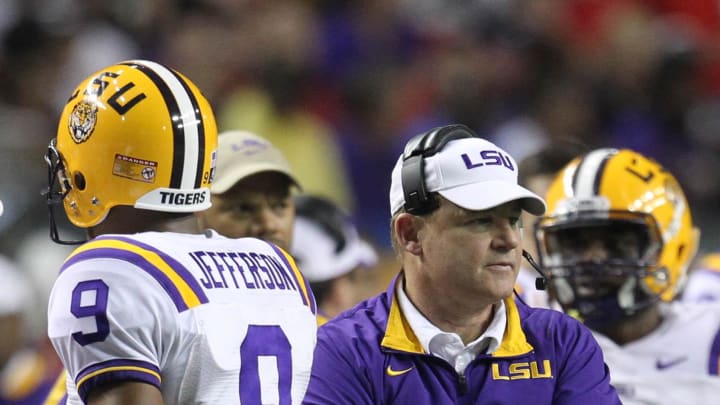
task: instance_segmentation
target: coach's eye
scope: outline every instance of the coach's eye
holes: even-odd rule
[[[469,225],[487,226],[491,224],[492,222],[492,218],[490,217],[480,217],[478,218],[474,218],[469,221]]]

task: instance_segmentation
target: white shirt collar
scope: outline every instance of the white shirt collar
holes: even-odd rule
[[[402,282],[398,282],[396,292],[401,311],[426,352],[444,359],[454,366],[458,373],[462,373],[469,362],[481,353],[492,353],[498,348],[503,337],[507,322],[507,317],[504,303],[502,299],[495,307],[494,316],[486,331],[473,341],[464,346],[459,334],[443,331],[429,321],[412,303],[404,291]]]

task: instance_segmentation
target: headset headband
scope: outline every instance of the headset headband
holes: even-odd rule
[[[404,198],[404,207],[406,212],[416,215],[423,215],[431,212],[438,207],[437,199],[427,191],[424,174],[425,158],[432,156],[441,151],[448,142],[459,139],[478,137],[471,129],[461,123],[434,128],[429,131],[415,136],[408,141],[403,152],[403,162],[401,175]]]

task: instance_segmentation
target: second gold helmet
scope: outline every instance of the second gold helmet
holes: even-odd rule
[[[550,277],[551,284],[559,302],[567,310],[585,319],[608,321],[618,316],[631,315],[658,300],[671,301],[683,286],[688,267],[698,248],[699,231],[693,224],[690,208],[683,191],[675,177],[657,162],[632,150],[607,148],[595,150],[570,162],[556,177],[547,191],[548,214],[539,220],[536,226],[536,235],[541,264]],[[586,249],[592,238],[599,239],[593,242],[605,244],[605,256],[589,258],[579,256],[578,251]]]

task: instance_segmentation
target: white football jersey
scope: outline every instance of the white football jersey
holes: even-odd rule
[[[611,380],[625,405],[640,404],[705,404],[716,403],[720,397],[720,377],[718,373],[720,358],[720,304],[688,304],[675,301],[668,304],[662,303],[663,322],[657,329],[639,340],[620,346],[601,334],[594,334],[603,351],[606,363],[610,369]]]
[[[720,270],[715,268],[711,269],[703,269],[693,270],[690,274],[686,285],[682,293],[681,299],[685,302],[709,302],[713,301],[720,302]]]
[[[701,302],[720,301],[720,252],[713,252],[703,255],[698,261],[698,265],[689,274],[688,278],[681,295],[681,299],[685,302]]]
[[[300,404],[309,380],[317,329],[316,309],[311,290],[289,255],[273,245],[254,238],[228,239],[213,232],[206,235],[167,233],[148,233],[101,236],[81,246],[68,257],[59,274],[50,296],[48,334],[68,373],[68,403],[80,403],[94,386],[121,381],[140,381],[155,385],[161,390],[165,404]]]

